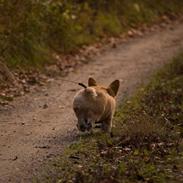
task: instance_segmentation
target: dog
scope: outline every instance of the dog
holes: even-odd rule
[[[88,80],[88,86],[83,89],[82,89],[77,93],[76,94],[73,101],[73,109],[78,120],[77,127],[79,131],[86,132],[84,131],[92,132],[92,130],[97,123],[100,124],[102,131],[109,133],[111,133],[112,123],[112,121],[116,106],[116,100],[115,98],[119,89],[120,83],[118,79],[114,81],[107,87],[102,86],[97,84],[96,80],[90,77]]]

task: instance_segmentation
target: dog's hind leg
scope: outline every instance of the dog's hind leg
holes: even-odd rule
[[[104,122],[100,121],[96,121],[95,124],[94,128],[101,128],[102,127],[102,123]]]

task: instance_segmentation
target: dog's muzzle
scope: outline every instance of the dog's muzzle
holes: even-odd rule
[[[92,127],[92,124],[86,120],[84,124],[78,124],[77,126],[79,130],[83,132],[87,130],[88,131],[90,131]]]
[[[80,125],[79,128],[80,131],[84,132],[86,129],[87,128],[83,125]]]

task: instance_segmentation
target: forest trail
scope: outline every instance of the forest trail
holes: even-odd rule
[[[16,99],[8,106],[4,107],[0,106],[0,183],[13,182],[30,182],[32,175],[36,175],[38,169],[44,162],[61,153],[64,147],[73,142],[77,135],[76,124],[76,119],[72,110],[72,103],[73,97],[80,87],[74,84],[65,82],[58,78],[46,86],[42,87],[36,92],[29,93],[25,96]],[[147,81],[154,71],[170,60],[177,54],[179,49],[183,49],[183,23],[178,23],[172,24],[160,31],[148,34],[138,38],[129,39],[128,42],[120,44],[114,49],[109,49],[99,56],[96,56],[93,61],[75,70],[63,79],[86,83],[89,76],[92,76],[102,83],[108,84],[115,79],[121,79],[121,85],[118,100],[127,95],[143,82]]]

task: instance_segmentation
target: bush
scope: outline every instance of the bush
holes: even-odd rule
[[[117,35],[126,30],[131,26],[135,26],[142,23],[150,22],[157,18],[160,15],[165,14],[178,13],[183,11],[183,1],[177,0],[172,0],[167,2],[167,0],[154,1],[144,0],[115,0],[111,1],[101,0],[69,0],[67,1],[63,0],[51,1],[45,0],[41,1],[27,0],[14,0],[10,1],[2,0],[0,2],[0,54],[9,65],[17,66],[18,65],[41,65],[49,60],[48,57],[52,51],[66,53],[75,50],[81,45],[90,43],[97,40],[102,37],[108,35]]]

